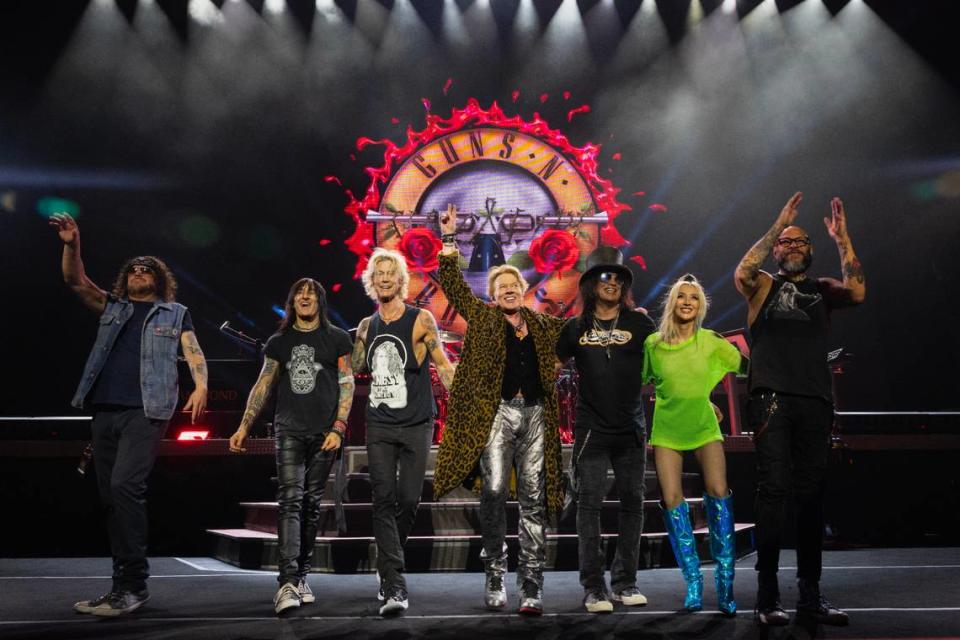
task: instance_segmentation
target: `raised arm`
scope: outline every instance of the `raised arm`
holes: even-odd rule
[[[58,231],[58,235],[64,244],[62,258],[62,270],[64,281],[79,298],[84,305],[98,314],[102,314],[105,308],[107,299],[107,292],[101,289],[87,277],[81,257],[79,226],[68,213],[54,213],[49,220],[49,225]]]
[[[455,368],[450,362],[443,348],[439,338],[438,330],[434,316],[428,310],[421,310],[417,319],[418,329],[422,334],[421,338],[427,349],[428,354],[436,368],[441,381],[445,388],[449,391],[452,386],[455,372]]]
[[[242,446],[248,435],[249,430],[260,414],[279,375],[279,362],[268,357],[265,357],[263,366],[258,378],[250,392],[243,417],[237,431],[230,437],[229,446],[231,452],[241,452],[247,450]]]
[[[191,410],[191,422],[195,424],[205,411],[207,402],[208,376],[208,370],[204,355],[193,331],[187,331],[181,334],[181,346],[193,380],[195,388],[183,407],[184,411]]]
[[[757,295],[767,291],[772,280],[769,275],[761,270],[761,266],[768,256],[781,232],[793,223],[798,213],[797,208],[802,199],[802,193],[797,191],[787,202],[782,209],[773,225],[750,249],[741,260],[735,271],[735,285],[739,292],[745,297],[752,307],[758,298],[761,302],[764,297]]]
[[[455,205],[450,204],[445,212],[441,213],[440,218],[441,237],[443,242],[443,247],[439,257],[439,267],[438,274],[440,283],[449,301],[469,324],[472,316],[484,308],[484,303],[475,296],[464,279],[459,264],[459,254],[456,244],[456,219],[457,209]]]
[[[355,340],[350,358],[350,362],[353,372],[362,372],[366,367],[366,347],[365,342],[370,320],[369,317],[362,319],[358,326]]]
[[[830,299],[833,306],[844,306],[861,304],[865,298],[865,276],[861,265],[855,253],[847,230],[845,209],[839,197],[834,197],[831,201],[831,218],[824,218],[824,223],[830,236],[836,242],[841,263],[842,281],[831,278],[822,278],[827,285],[825,293]]]

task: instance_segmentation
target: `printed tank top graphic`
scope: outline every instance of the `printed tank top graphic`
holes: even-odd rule
[[[766,319],[795,320],[806,322],[813,320],[806,310],[820,302],[823,298],[819,293],[811,294],[800,292],[794,284],[788,281],[783,283],[771,304],[767,306],[765,313]]]
[[[402,340],[391,334],[380,334],[375,338],[367,355],[367,365],[371,375],[371,384],[369,398],[370,406],[376,408],[383,404],[392,409],[401,409],[407,407],[407,392],[405,372],[408,355],[407,350]]]
[[[297,345],[292,348],[290,361],[285,364],[289,374],[289,378],[291,389],[295,394],[302,395],[308,394],[315,390],[317,373],[324,368],[314,360],[315,350],[311,345]]]

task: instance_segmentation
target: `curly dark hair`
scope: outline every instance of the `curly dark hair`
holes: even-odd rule
[[[164,261],[154,256],[138,256],[127,260],[121,268],[112,286],[112,295],[120,299],[127,299],[127,279],[128,273],[133,266],[138,265],[147,266],[153,270],[157,296],[165,302],[175,302],[178,283],[173,273]]]
[[[579,285],[579,297],[581,304],[581,312],[580,321],[578,329],[582,331],[588,330],[593,327],[594,314],[598,297],[596,290],[596,286],[599,281],[599,274],[588,278],[581,278]],[[621,311],[631,309],[633,309],[634,305],[631,288],[626,282],[621,288],[621,292],[619,303]]]
[[[294,300],[297,293],[302,287],[306,286],[310,287],[317,296],[318,300],[318,312],[321,327],[325,328],[329,326],[330,322],[327,315],[327,306],[326,293],[324,287],[317,281],[307,276],[296,281],[289,290],[284,307],[284,316],[280,321],[278,327],[278,331],[282,333],[286,331],[292,324],[296,317],[296,313],[294,307]]]

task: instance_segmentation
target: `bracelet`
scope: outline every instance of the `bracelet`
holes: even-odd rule
[[[342,439],[345,435],[347,430],[347,425],[343,420],[337,419],[334,423],[332,427],[332,431],[336,432]]]
[[[456,244],[457,233],[450,233],[441,235],[441,240],[443,244]]]

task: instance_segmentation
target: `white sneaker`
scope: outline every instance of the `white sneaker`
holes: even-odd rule
[[[589,613],[608,613],[613,611],[613,605],[606,593],[604,587],[596,587],[587,591],[584,598],[584,606]]]
[[[145,589],[137,593],[129,590],[116,591],[107,595],[106,600],[102,597],[94,601],[84,601],[76,603],[74,607],[75,611],[102,617],[116,617],[125,615],[138,609],[149,600],[149,593]],[[90,606],[86,611],[83,607],[84,603]]]
[[[76,613],[88,614],[98,607],[107,606],[110,599],[113,595],[113,590],[94,599],[80,601],[74,604],[73,608]]]
[[[310,604],[315,602],[316,598],[309,585],[306,576],[300,578],[297,588],[302,604]]]
[[[379,610],[380,616],[387,616],[401,613],[408,609],[408,598],[406,590],[400,586],[393,586],[387,591],[384,603]]]
[[[301,601],[297,586],[291,583],[284,583],[278,590],[274,598],[275,611],[278,615],[291,608],[300,607]]]
[[[620,602],[627,606],[642,606],[647,604],[647,598],[639,591],[637,587],[633,586],[634,587],[627,587],[619,591],[612,594],[612,600]]]

